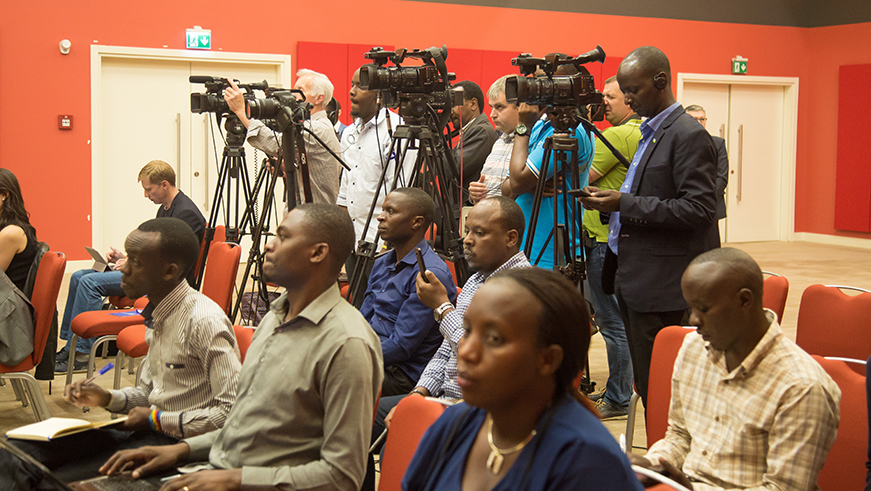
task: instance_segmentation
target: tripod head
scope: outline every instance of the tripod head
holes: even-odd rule
[[[226,132],[226,146],[233,148],[241,148],[244,144],[247,131],[246,127],[241,122],[237,116],[233,113],[225,113],[223,114],[216,114],[219,124],[222,117],[225,119],[224,124],[224,128]]]

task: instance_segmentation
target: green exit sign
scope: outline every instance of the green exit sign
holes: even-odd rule
[[[732,74],[747,74],[749,60],[745,59],[732,59]]]
[[[190,49],[211,49],[211,31],[203,29],[196,25],[195,28],[186,30],[186,46]]]

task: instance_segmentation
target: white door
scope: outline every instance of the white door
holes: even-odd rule
[[[728,149],[730,158],[729,185],[727,189],[726,241],[733,242],[766,241],[779,240],[781,235],[781,194],[783,138],[783,128],[782,121],[784,92],[781,86],[747,86],[733,85],[731,89]]]
[[[784,87],[775,85],[755,85],[692,83],[684,83],[681,102],[685,105],[698,104],[705,108],[708,117],[707,128],[711,135],[725,137],[730,166],[728,186],[726,192],[727,218],[720,223],[721,239],[725,242],[736,242],[780,240],[782,217],[781,182],[783,178],[783,137]]]
[[[160,60],[137,58],[104,58],[101,65],[100,82],[101,132],[96,139],[101,149],[100,177],[102,198],[98,210],[94,209],[95,245],[104,252],[110,245],[121,248],[127,234],[140,223],[156,215],[156,206],[144,197],[142,189],[136,178],[141,167],[150,160],[159,159],[167,162],[176,169],[178,187],[193,199],[208,220],[224,143],[215,122],[214,113],[194,114],[190,112],[190,93],[206,91],[204,85],[188,83],[189,75],[206,75],[235,78],[247,83],[265,80],[274,86],[280,78],[280,65],[189,61],[183,60]],[[245,144],[249,168],[254,176],[253,150]],[[217,141],[213,146],[212,131]],[[217,147],[218,159],[213,153]]]

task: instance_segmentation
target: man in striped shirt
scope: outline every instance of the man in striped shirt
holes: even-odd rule
[[[128,260],[119,269],[123,273],[121,285],[127,295],[133,299],[147,294],[150,303],[142,312],[147,328],[146,339],[150,348],[142,363],[139,386],[110,391],[86,381],[80,381],[65,387],[64,400],[80,406],[97,406],[128,415],[128,419],[113,430],[90,431],[49,442],[14,442],[68,481],[98,476],[98,468],[115,450],[157,444],[166,444],[222,428],[236,397],[236,387],[241,366],[240,356],[232,326],[221,307],[207,297],[190,287],[185,278],[199,256],[199,242],[189,226],[178,218],[158,218],[144,222],[128,236],[125,245]],[[18,466],[20,461],[8,461],[8,454],[0,451],[0,475],[18,475],[28,483],[20,489],[29,489],[42,478],[37,468],[5,472],[7,464]],[[5,486],[0,477],[0,489],[13,489]]]
[[[645,457],[630,454],[633,464],[656,468],[690,489],[711,491],[724,489],[809,491],[817,489],[817,476],[835,439],[839,420],[840,390],[819,364],[783,335],[773,312],[762,307],[763,280],[761,270],[750,256],[737,249],[723,248],[709,251],[695,258],[684,273],[681,282],[683,294],[691,310],[690,323],[697,326],[697,335],[690,334],[685,338],[674,367],[668,429],[664,438],[651,446]]]

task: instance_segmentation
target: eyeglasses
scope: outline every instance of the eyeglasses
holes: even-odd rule
[[[700,122],[705,122],[709,119],[705,117],[701,117],[703,118],[693,118]]]

